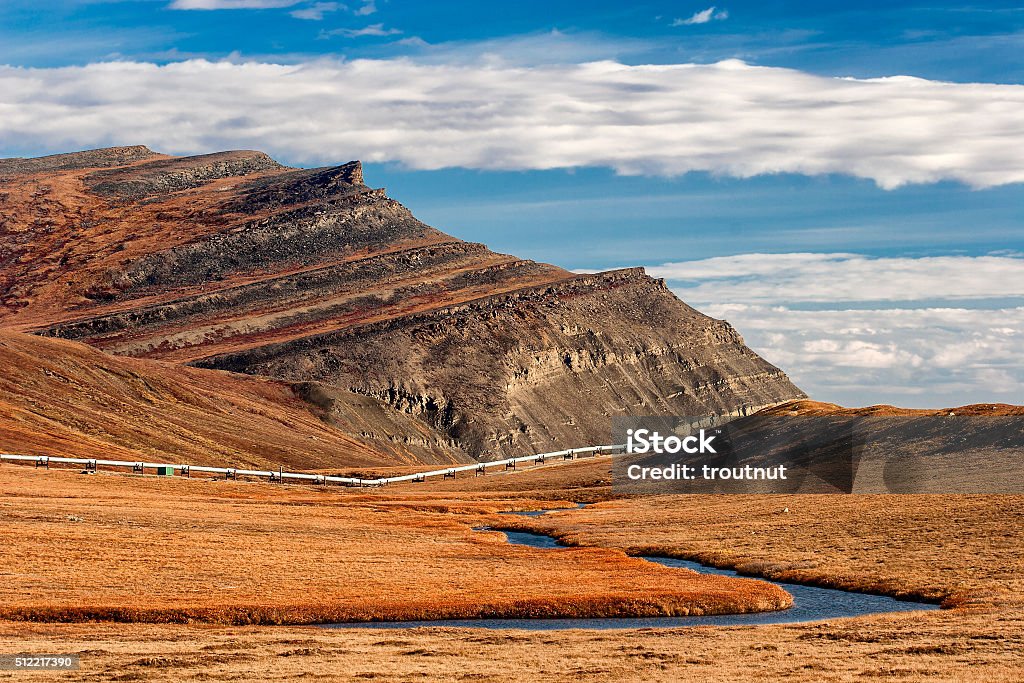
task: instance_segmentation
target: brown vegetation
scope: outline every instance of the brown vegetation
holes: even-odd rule
[[[609,500],[607,459],[378,490],[318,490],[250,483],[142,479],[128,475],[80,475],[0,465],[0,516],[5,539],[3,601],[42,617],[106,603],[124,617],[180,617],[295,620],[295,606],[322,617],[357,616],[371,604],[378,614],[429,617],[463,614],[553,614],[566,609],[600,614],[610,595],[630,611],[669,603],[690,587],[685,571],[667,574],[606,549],[544,551],[506,545],[494,535],[469,530],[482,523],[549,531],[571,543],[693,558],[761,575],[947,601],[954,609],[778,626],[549,632],[501,632],[439,628],[391,631],[127,624],[37,624],[0,621],[0,652],[74,652],[83,655],[82,672],[36,676],[41,680],[225,680],[242,677],[281,680],[310,675],[323,679],[531,680],[834,681],[895,679],[909,681],[1017,681],[1024,661],[1024,587],[1021,583],[1021,497],[1002,496],[678,496]],[[532,518],[494,515],[497,510],[570,507],[570,500],[599,501],[593,507]],[[192,581],[213,582],[217,594],[200,594]],[[429,604],[414,601],[419,588],[437,597]]]
[[[608,501],[577,512],[533,518],[515,518],[514,526],[548,532],[573,545],[620,548],[633,555],[661,555],[689,559],[774,579],[935,601],[946,601],[946,605],[1024,603],[1024,496],[892,495],[684,495]]]
[[[1019,683],[1024,663],[1024,612],[918,613],[907,613],[794,626],[539,632],[436,628],[407,630],[331,630],[306,627],[216,627],[161,625],[0,623],[0,652],[81,652],[82,671],[31,675],[33,681],[143,680],[147,681],[322,680],[537,682],[589,681],[602,682],[694,681],[834,683],[856,681]]]
[[[383,492],[327,492],[272,484],[148,478],[108,474],[85,477],[66,471],[39,471],[23,466],[5,465],[0,483],[0,565],[6,575],[0,589],[0,618],[40,621],[104,620],[174,622],[283,623],[505,616],[584,616],[712,614],[776,609],[789,605],[790,596],[776,587],[759,581],[731,579],[650,565],[614,550],[595,549],[539,550],[506,544],[500,534],[472,531],[472,524],[499,507],[495,503],[444,499],[393,501]]]
[[[760,411],[761,416],[798,416],[802,417],[821,416],[862,417],[906,417],[947,416],[951,415],[962,416],[978,416],[995,417],[1024,416],[1024,406],[994,403],[974,404],[952,408],[934,409],[913,409],[901,408],[889,405],[877,405],[855,408],[847,408],[835,404],[804,399],[786,402]]]
[[[438,628],[392,631],[128,624],[37,624],[0,621],[0,652],[69,652],[82,654],[82,672],[35,676],[41,680],[223,680],[247,678],[282,680],[311,675],[324,680],[524,680],[837,681],[895,679],[909,681],[1018,681],[1024,659],[1019,498],[996,496],[705,496],[610,500],[586,509],[527,518],[494,515],[495,510],[564,507],[603,473],[606,459],[574,464],[379,491],[335,490],[331,492],[239,482],[193,482],[109,475],[88,477],[2,465],[0,507],[5,544],[3,601],[51,608],[106,604],[145,608],[275,605],[303,599],[321,614],[331,601],[353,613],[372,602],[386,614],[420,587],[444,598],[404,613],[421,617],[472,612],[483,604],[509,611],[545,595],[548,604],[577,605],[614,588],[631,608],[669,597],[648,590],[688,586],[686,572],[651,573],[652,568],[608,550],[536,550],[505,545],[496,535],[470,531],[470,525],[488,522],[550,530],[574,543],[615,545],[633,552],[658,551],[823,583],[831,581],[904,595],[959,596],[960,608],[796,625],[612,631],[503,632]],[[201,595],[192,581],[214,582],[216,595]],[[607,496],[599,489],[590,489],[592,500]]]

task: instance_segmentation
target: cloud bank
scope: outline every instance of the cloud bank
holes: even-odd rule
[[[726,319],[741,332],[749,345],[788,373],[792,380],[814,398],[852,406],[886,403],[910,407],[940,408],[979,402],[1019,403],[1024,389],[1024,364],[1020,353],[1024,342],[1024,306],[990,309],[947,308],[848,310],[796,310],[782,306],[761,306],[742,304],[711,304],[699,307],[710,316]]]
[[[626,174],[680,175],[694,170],[743,177],[769,173],[844,174],[871,179],[884,188],[954,179],[978,188],[1024,181],[1024,85],[957,84],[902,77],[862,80],[821,77],[793,70],[751,66],[733,60],[707,65],[688,64],[632,66],[609,62],[514,67],[496,60],[470,64],[431,64],[402,59],[383,60],[319,61],[296,65],[195,61],[166,64],[116,62],[47,69],[0,67],[0,147],[57,151],[110,144],[143,143],[170,153],[194,153],[230,148],[261,148],[294,163],[331,163],[353,158],[399,162],[413,168],[540,169],[601,166]],[[223,0],[178,0],[195,5],[225,4]]]
[[[784,369],[811,397],[851,405],[889,403],[914,407],[946,407],[973,402],[1019,402],[1024,388],[1024,305],[1024,258],[1008,255],[972,257],[872,258],[854,254],[749,254],[648,267],[650,274],[666,278],[679,296],[709,315],[729,320],[743,335],[750,346]]]
[[[755,253],[687,262],[669,263],[648,268],[648,274],[678,283],[687,298],[704,302],[780,303],[785,302],[832,302],[954,300],[989,298],[1024,297],[1024,258],[1012,256],[950,256],[911,258],[872,258],[855,254],[830,254],[810,253],[764,254]]]

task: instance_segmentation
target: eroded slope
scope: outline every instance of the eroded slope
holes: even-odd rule
[[[441,441],[425,425],[382,404],[365,405],[355,414],[336,413],[329,425],[300,395],[309,390],[274,380],[199,369],[154,361],[113,357],[81,344],[0,330],[0,452],[273,469],[317,469],[419,462],[452,462],[466,458]],[[351,397],[366,404],[366,397]]]

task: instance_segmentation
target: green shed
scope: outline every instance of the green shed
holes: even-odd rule
[[[173,467],[169,466],[159,466],[155,468],[157,476],[173,476],[174,472]]]

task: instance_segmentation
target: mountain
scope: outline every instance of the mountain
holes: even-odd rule
[[[552,266],[489,251],[484,245],[461,241],[426,225],[383,191],[366,186],[359,162],[321,169],[289,169],[260,152],[234,151],[191,157],[169,157],[141,147],[123,147],[29,159],[0,159],[0,327],[83,342],[111,354],[275,378],[288,383],[328,420],[349,421],[361,411],[355,396],[420,420],[458,457],[485,458],[608,442],[611,417],[630,414],[744,415],[803,395],[782,372],[752,352],[729,324],[694,311],[639,268],[581,275]]]

